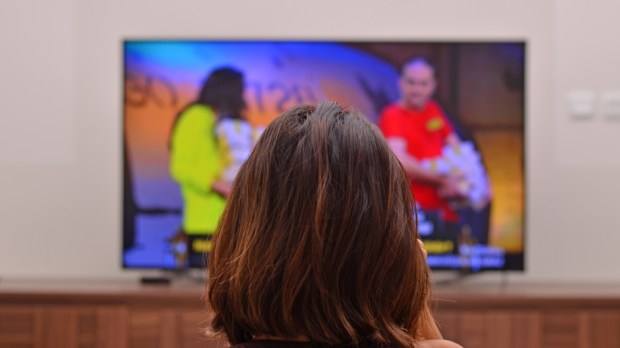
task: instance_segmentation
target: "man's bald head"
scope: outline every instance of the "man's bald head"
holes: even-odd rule
[[[406,108],[422,110],[433,96],[437,84],[435,76],[436,74],[434,66],[425,58],[414,58],[404,64],[401,71],[401,75],[399,83],[401,94],[401,102]]]
[[[433,78],[436,78],[436,70],[434,64],[433,64],[427,59],[423,57],[417,57],[409,60],[404,63],[401,67],[400,74],[403,75],[407,69],[413,68],[424,69],[430,69],[432,72]]]

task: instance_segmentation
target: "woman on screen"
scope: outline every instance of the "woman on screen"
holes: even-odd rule
[[[226,156],[223,152],[216,136],[216,128],[219,120],[225,117],[235,118],[242,114],[246,105],[243,98],[244,84],[242,73],[232,68],[224,67],[213,70],[204,83],[196,101],[192,103],[179,113],[173,125],[170,142],[170,167],[171,177],[179,184],[184,201],[182,229],[172,242],[178,244],[179,239],[188,239],[187,245],[190,265],[201,265],[204,252],[209,251],[210,241],[224,208],[227,196],[230,190],[230,184],[221,178],[226,165]]]
[[[428,309],[431,286],[425,253],[419,242],[412,210],[413,200],[405,173],[379,131],[362,116],[344,109],[336,103],[327,102],[317,106],[299,106],[284,113],[270,124],[247,161],[239,172],[217,231],[208,268],[207,303],[214,316],[210,324],[212,334],[223,334],[234,347],[321,347],[338,346],[361,347],[459,347],[453,343],[443,340]]]

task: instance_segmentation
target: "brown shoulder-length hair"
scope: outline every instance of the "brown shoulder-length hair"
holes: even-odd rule
[[[413,347],[421,326],[430,291],[429,272],[422,249],[418,246],[412,195],[404,170],[376,127],[360,115],[332,102],[324,102],[315,107],[306,105],[293,108],[276,118],[267,128],[252,153],[239,172],[218,228],[208,266],[207,304],[214,315],[210,328],[213,333],[225,334],[232,345],[260,336],[291,338],[304,337],[315,343],[331,345],[391,345]]]

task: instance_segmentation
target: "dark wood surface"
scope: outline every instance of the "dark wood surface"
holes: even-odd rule
[[[137,304],[160,305],[164,306],[172,304],[194,306],[200,303],[204,290],[204,285],[198,282],[164,285],[142,285],[137,281],[104,281],[100,280],[94,281],[0,281],[0,301],[27,301],[35,303],[44,303],[53,301],[55,303],[78,303],[101,304],[111,303],[120,304]]]
[[[204,285],[199,282],[186,282],[167,285],[142,285],[136,281],[22,281],[0,281],[0,302],[23,301],[42,303],[53,301],[59,303],[87,302],[92,303],[128,303],[137,304],[142,303],[166,305],[172,303],[187,305],[194,305],[202,300]],[[620,306],[620,284],[538,284],[455,284],[435,287],[433,296],[441,307],[452,308],[469,307],[474,305],[478,308],[497,307],[519,307],[529,304],[540,306],[557,306],[561,304],[572,306],[592,305]]]
[[[205,339],[203,333],[207,317],[202,298],[204,289],[202,282],[188,282],[169,285],[143,285],[130,281],[0,281],[0,347],[74,347],[78,348],[95,347],[224,347],[224,342]],[[530,347],[559,348],[620,347],[620,284],[511,284],[507,286],[496,284],[456,284],[448,286],[440,286],[435,289],[436,318],[446,338],[456,341],[467,347]]]

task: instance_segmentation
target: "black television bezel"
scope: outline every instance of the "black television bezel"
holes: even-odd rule
[[[122,184],[121,201],[121,266],[122,270],[152,270],[177,271],[179,269],[153,266],[129,266],[125,264],[124,249],[124,241],[125,235],[124,222],[126,218],[126,202],[124,197],[127,190],[124,179],[127,157],[125,135],[125,88],[124,77],[126,73],[125,60],[125,48],[127,43],[142,42],[179,42],[188,43],[195,42],[199,43],[208,42],[229,42],[236,43],[249,42],[308,43],[326,43],[345,44],[349,43],[362,44],[442,44],[446,45],[455,44],[519,44],[523,46],[524,60],[523,66],[524,80],[523,88],[522,157],[521,162],[523,183],[522,198],[523,211],[522,220],[522,232],[521,236],[523,249],[521,253],[505,253],[506,263],[516,267],[494,268],[481,268],[473,273],[499,272],[514,272],[523,273],[527,270],[526,263],[527,248],[528,212],[529,205],[526,200],[528,195],[527,145],[528,134],[527,130],[528,106],[528,63],[529,59],[528,46],[528,40],[524,38],[488,39],[461,39],[457,40],[451,39],[441,40],[374,38],[370,39],[348,38],[274,38],[169,38],[135,38],[123,37],[121,41],[120,59],[121,73],[121,86],[120,90],[121,110],[121,158],[122,162],[120,175]],[[472,273],[470,268],[431,267],[432,272],[442,272],[446,271],[466,273]],[[206,265],[199,266],[190,265],[185,270],[204,269]]]

